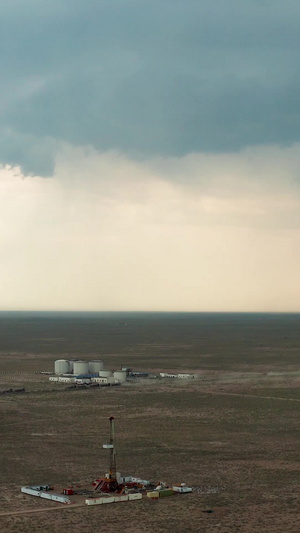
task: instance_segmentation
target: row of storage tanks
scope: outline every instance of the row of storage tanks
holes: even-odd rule
[[[98,360],[89,361],[79,360],[69,360],[61,359],[55,361],[54,370],[56,375],[72,374],[77,376],[79,375],[83,376],[92,375],[99,375],[99,377],[108,378],[113,377],[117,380],[121,382],[126,381],[127,375],[127,371],[117,371],[113,372],[110,370],[104,370],[104,365],[102,361]]]

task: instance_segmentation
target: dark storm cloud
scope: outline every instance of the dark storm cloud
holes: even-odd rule
[[[21,164],[26,171],[47,175],[52,173],[57,143],[61,141],[83,145],[89,144],[100,150],[117,149],[138,155],[177,155],[201,151],[234,151],[248,145],[277,143],[289,144],[300,140],[299,91],[300,87],[299,58],[300,35],[299,26],[300,5],[298,1],[183,0],[113,0],[17,1],[1,2],[1,93],[0,160],[4,163]]]

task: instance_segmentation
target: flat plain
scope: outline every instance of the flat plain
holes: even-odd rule
[[[25,388],[25,393],[0,394],[1,440],[0,471],[0,531],[88,532],[92,531],[113,532],[252,532],[278,533],[299,531],[300,464],[299,460],[300,354],[300,315],[252,314],[101,314],[1,313],[0,318],[0,390]],[[170,483],[185,482],[194,488],[193,494],[160,499],[93,507],[64,506],[21,494],[20,487],[27,484],[49,483],[54,486],[87,485],[107,471],[108,457],[102,446],[108,439],[108,418],[112,415],[116,418],[117,469],[124,474]],[[40,371],[53,371],[54,361],[59,358],[102,359],[106,368],[118,369],[123,364],[137,370],[187,372],[198,373],[198,378],[190,381],[174,380],[145,380],[116,387],[76,390],[52,383]]]

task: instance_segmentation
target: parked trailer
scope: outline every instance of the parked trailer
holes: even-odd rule
[[[71,504],[71,501],[69,497],[68,496],[64,496],[55,494],[52,494],[51,500],[61,503],[67,504]]]
[[[37,490],[41,487],[21,487],[21,492],[30,495],[47,499],[61,503],[68,504],[72,503],[71,502],[70,498],[67,496],[56,494],[43,490]]]
[[[45,499],[52,500],[52,496],[53,496],[51,493],[42,491],[40,493],[40,497]]]
[[[184,486],[186,485],[184,484],[180,484],[182,485],[177,485],[173,486],[174,493],[175,492],[183,494],[185,493],[189,493],[193,492],[192,488]]]
[[[40,491],[37,490],[30,487],[21,487],[21,492],[26,494],[36,496],[40,496]]]
[[[115,497],[102,497],[98,498],[89,498],[85,500],[85,504],[90,506],[91,505],[99,505],[113,503],[115,502]]]
[[[85,500],[85,504],[90,506],[93,505],[98,505],[103,503],[103,498],[97,498],[95,499],[89,498]]]
[[[85,504],[90,506],[93,505],[100,505],[104,504],[117,503],[127,501],[136,501],[142,499],[142,494],[140,493],[135,493],[137,494],[124,495],[108,497],[94,498],[89,498],[85,500]]]

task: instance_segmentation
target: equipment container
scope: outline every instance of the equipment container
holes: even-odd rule
[[[158,491],[159,493],[159,497],[163,497],[170,496],[174,495],[174,491],[171,489],[165,489]]]

